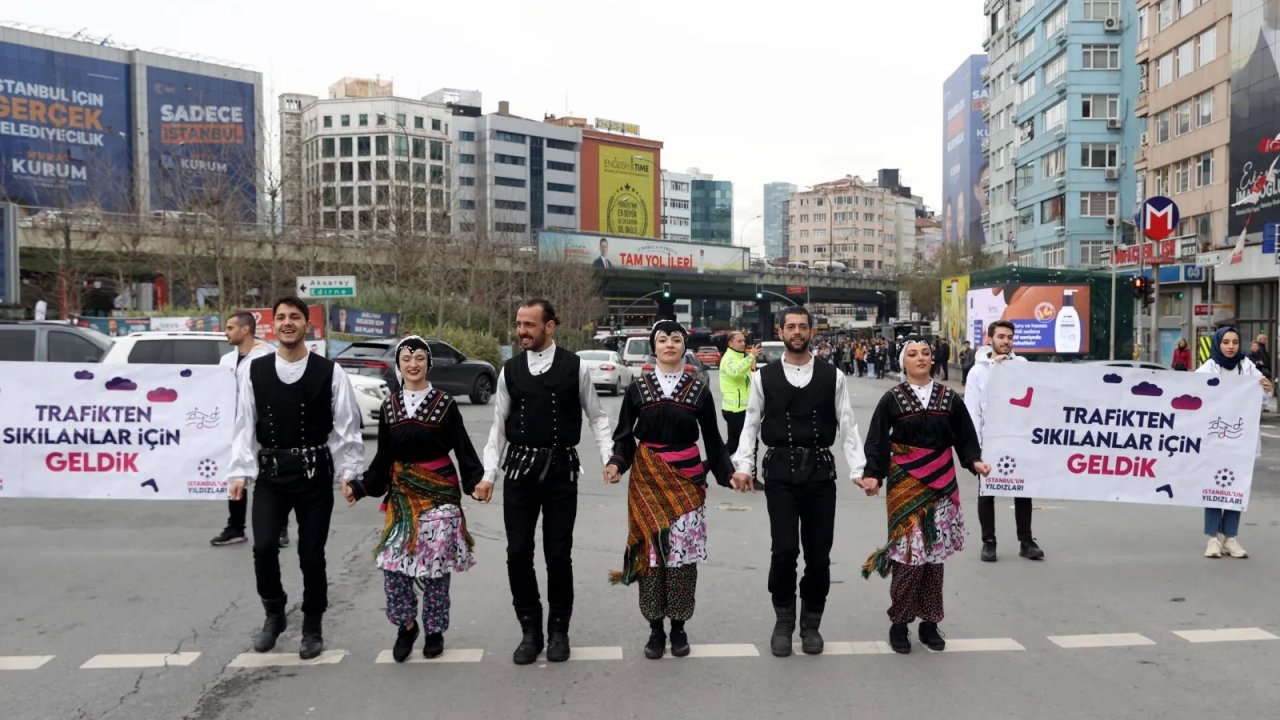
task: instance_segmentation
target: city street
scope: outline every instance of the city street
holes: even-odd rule
[[[885,539],[884,500],[867,498],[851,484],[842,459],[831,597],[823,623],[827,654],[776,659],[768,651],[773,615],[766,586],[770,539],[763,494],[740,495],[713,484],[707,497],[711,561],[700,569],[698,611],[689,625],[693,656],[647,661],[640,650],[649,633],[632,587],[609,586],[605,573],[620,566],[626,532],[625,485],[604,486],[597,452],[585,443],[574,561],[577,593],[571,662],[517,667],[509,659],[519,637],[506,580],[501,482],[488,506],[465,501],[469,528],[476,539],[477,567],[453,578],[453,611],[443,659],[414,662],[397,666],[384,657],[396,634],[384,615],[382,580],[369,555],[383,522],[375,499],[335,507],[328,549],[331,606],[325,620],[326,655],[307,663],[298,662],[301,586],[294,546],[282,561],[290,602],[289,626],[273,655],[254,655],[250,645],[263,617],[253,583],[251,545],[209,546],[227,516],[223,502],[8,500],[0,504],[0,719],[41,720],[456,718],[740,717],[873,718],[1169,718],[1274,716],[1280,697],[1273,670],[1280,665],[1280,480],[1280,415],[1264,415],[1262,448],[1240,539],[1253,555],[1248,560],[1204,559],[1201,511],[1118,504],[1036,501],[1035,533],[1048,558],[1039,564],[1018,558],[1011,502],[998,501],[999,563],[981,563],[972,476],[963,484],[969,547],[947,565],[947,651],[898,656],[887,649],[888,580],[860,578],[860,563]],[[849,378],[858,418],[865,430],[872,407],[892,381]],[[492,424],[492,406],[460,405],[478,451]],[[620,400],[601,399],[613,418]]]

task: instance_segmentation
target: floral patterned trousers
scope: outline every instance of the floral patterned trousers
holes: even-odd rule
[[[384,587],[386,595],[386,614],[389,621],[398,626],[405,626],[412,622],[417,614],[417,585],[423,596],[422,627],[426,634],[445,632],[448,628],[450,607],[450,573],[436,578],[416,578],[397,572],[384,570]]]
[[[937,623],[941,622],[944,615],[943,602],[943,587],[944,567],[943,563],[928,563],[916,565],[909,565],[891,560],[891,605],[888,611],[892,623],[910,623],[918,617],[925,621]]]
[[[677,567],[668,567],[660,565],[650,568],[649,572],[638,579],[639,587],[639,604],[641,612],[645,619],[650,621],[659,620],[668,617],[673,620],[688,621],[694,613],[697,578],[697,564],[690,564]]]

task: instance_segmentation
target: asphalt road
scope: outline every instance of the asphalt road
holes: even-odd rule
[[[376,662],[396,634],[385,618],[381,578],[369,557],[381,519],[374,501],[336,509],[328,548],[331,608],[326,618],[324,664],[233,667],[262,621],[247,544],[214,549],[207,544],[225,520],[225,505],[215,502],[3,501],[0,516],[0,720],[37,719],[448,718],[745,717],[1153,718],[1276,717],[1280,692],[1273,678],[1280,659],[1276,598],[1280,591],[1280,422],[1269,414],[1241,539],[1253,554],[1248,560],[1202,558],[1201,511],[1100,503],[1036,502],[1035,530],[1048,559],[1039,564],[1017,558],[1010,503],[998,503],[1001,559],[993,565],[979,562],[973,481],[964,484],[970,546],[947,566],[946,653],[886,654],[888,582],[860,579],[858,565],[884,537],[883,498],[867,499],[845,480],[840,488],[831,597],[823,624],[828,654],[775,660],[767,651],[773,616],[765,586],[770,543],[763,494],[739,495],[714,485],[708,495],[711,561],[701,568],[698,611],[688,626],[695,656],[651,662],[640,654],[648,629],[638,613],[634,588],[608,586],[605,573],[620,563],[625,534],[625,486],[604,487],[595,451],[586,451],[576,538],[577,605],[571,633],[576,660],[560,665],[513,666],[509,656],[519,636],[506,583],[501,484],[492,505],[466,505],[480,564],[453,580],[453,626],[446,636],[447,660],[397,665]],[[289,554],[283,567],[292,605],[289,626],[272,660],[296,661],[301,578]],[[862,425],[889,381],[853,379],[854,403]],[[492,421],[492,408],[462,405],[476,447],[482,446]],[[615,416],[618,400],[605,397],[604,404]]]

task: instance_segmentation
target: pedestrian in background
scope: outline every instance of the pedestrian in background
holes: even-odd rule
[[[1191,354],[1186,338],[1180,338],[1173,353],[1172,360],[1172,368],[1177,371],[1187,371],[1191,370]]]
[[[970,341],[965,341],[959,356],[960,363],[962,371],[962,384],[967,384],[969,374],[975,364],[976,354]]]

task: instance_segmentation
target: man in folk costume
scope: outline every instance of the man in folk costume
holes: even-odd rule
[[[943,562],[964,547],[964,526],[952,449],[959,454],[961,465],[985,477],[991,467],[981,460],[980,443],[962,399],[955,392],[931,379],[932,351],[926,339],[912,335],[904,341],[899,363],[908,378],[885,394],[876,406],[867,435],[865,475],[857,482],[869,496],[877,495],[882,484],[887,484],[888,543],[871,555],[863,566],[862,577],[892,575],[889,640],[894,652],[910,653],[908,623],[920,618],[919,637],[928,648],[940,652],[946,645],[937,625],[943,620]]]
[[[698,563],[707,561],[705,500],[707,471],[713,473],[721,485],[729,487],[732,470],[718,427],[712,391],[683,362],[688,331],[672,319],[656,322],[649,337],[657,365],[630,386],[624,398],[614,436],[614,454],[605,468],[606,481],[614,483],[630,468],[628,492],[628,538],[621,572],[610,573],[611,581],[629,584],[638,580],[640,610],[652,629],[643,653],[650,659],[662,658],[666,648],[665,618],[671,618],[671,654],[680,658],[691,652],[685,625],[694,613]],[[696,444],[701,433],[708,461],[704,464]]]
[[[383,571],[387,618],[399,628],[392,653],[396,662],[406,661],[421,630],[426,633],[423,657],[436,658],[444,652],[443,634],[449,625],[451,575],[473,567],[472,542],[461,506],[462,493],[472,493],[483,474],[483,468],[453,397],[429,384],[431,358],[429,345],[419,336],[411,335],[399,341],[394,353],[400,390],[383,402],[379,420],[377,453],[362,480],[352,480],[343,491],[350,506],[363,497],[385,497],[385,527],[373,555],[377,566]],[[422,592],[422,622],[418,625],[416,585]],[[448,456],[452,451],[459,467]]]
[[[824,645],[819,628],[830,587],[830,552],[833,541],[836,494],[836,463],[831,451],[841,429],[844,434],[843,451],[853,477],[861,477],[864,464],[862,442],[846,389],[845,376],[811,354],[811,314],[802,306],[785,308],[778,331],[785,345],[782,361],[770,363],[752,376],[750,397],[741,442],[731,461],[736,469],[731,483],[741,492],[754,491],[751,478],[757,436],[769,449],[762,465],[771,536],[771,561],[768,585],[777,617],[769,645],[777,658],[791,655],[796,616],[797,560],[803,547],[806,570],[798,585],[802,604],[800,615],[801,649],[807,654],[821,654]]]
[[[500,469],[505,474],[504,521],[508,541],[507,563],[514,608],[522,629],[522,639],[512,656],[514,664],[532,664],[543,650],[542,607],[534,566],[534,532],[541,513],[548,600],[546,659],[555,663],[570,659],[568,632],[574,599],[571,553],[577,508],[578,479],[581,471],[577,450],[585,411],[604,465],[609,462],[613,444],[607,415],[600,405],[588,368],[575,354],[557,347],[552,336],[559,321],[551,304],[544,299],[527,300],[517,311],[516,330],[523,352],[505,363],[498,379],[495,400],[495,418],[483,455],[485,474],[473,497],[488,502]]]

